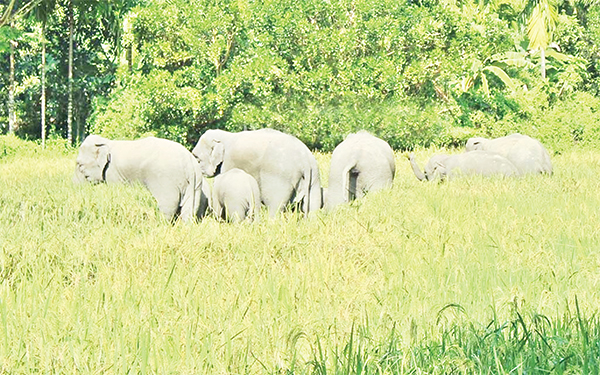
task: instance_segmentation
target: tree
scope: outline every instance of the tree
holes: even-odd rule
[[[19,17],[23,16],[27,14],[39,4],[42,0],[32,0],[22,3],[15,0],[10,0],[5,7],[0,7],[0,27],[10,24],[13,20]]]
[[[15,96],[15,89],[16,85],[15,80],[15,49],[18,43],[14,40],[9,40],[10,49],[9,64],[9,79],[8,102],[8,109],[9,125],[8,132],[13,134],[16,129],[16,119]]]
[[[527,33],[529,40],[528,50],[540,50],[540,68],[542,79],[546,79],[546,50],[552,38],[552,34],[556,27],[558,20],[558,14],[556,6],[550,2],[553,0],[535,0],[530,10],[526,8],[531,14],[527,22]]]
[[[42,147],[45,147],[46,135],[46,38],[45,33],[47,21],[55,6],[56,0],[45,0],[40,2],[34,11],[35,18],[42,24],[41,29],[41,43],[42,47],[41,56],[40,78],[41,82],[41,100],[40,107],[41,115],[40,113],[41,122],[40,126],[41,130]]]
[[[493,55],[491,58],[487,59],[485,63],[491,63],[486,65],[478,59],[474,59],[471,69],[471,74],[464,77],[461,82],[460,87],[463,92],[467,92],[479,79],[481,82],[481,87],[486,95],[490,96],[489,84],[485,73],[491,73],[498,77],[503,83],[513,91],[515,91],[517,86],[514,82],[501,67],[501,65],[506,65],[505,60],[510,58],[511,53]]]
[[[73,84],[73,42],[74,35],[73,4],[73,0],[69,0],[68,5],[68,9],[69,39],[68,71],[68,101],[67,124],[67,139],[70,144],[74,143],[73,142]]]

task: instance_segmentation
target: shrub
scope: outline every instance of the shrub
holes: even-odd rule
[[[145,99],[134,90],[128,89],[119,89],[114,92],[110,101],[101,99],[97,99],[94,104],[95,109],[91,122],[90,133],[104,136],[111,139],[132,139],[137,138],[149,130],[143,120],[142,115]]]

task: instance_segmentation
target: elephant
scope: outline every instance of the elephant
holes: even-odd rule
[[[459,176],[468,175],[481,175],[486,176],[499,175],[509,177],[518,175],[518,170],[508,159],[499,154],[485,151],[479,150],[475,151],[452,155],[436,155],[431,158],[425,167],[424,174],[420,169],[416,161],[413,153],[410,154],[409,159],[414,173],[418,179],[422,181],[426,179],[430,181],[451,179]]]
[[[239,222],[248,219],[252,219],[256,217],[261,206],[259,187],[257,181],[249,174],[238,168],[233,168],[226,172],[220,174],[214,178],[212,193],[212,202],[213,210],[218,218],[234,222]]]
[[[480,137],[470,138],[466,144],[466,151],[480,150],[494,152],[499,154],[505,157],[513,163],[518,170],[520,174],[552,174],[552,163],[548,152],[541,143],[537,140],[528,136],[517,133],[494,139],[488,139]]]
[[[183,146],[178,143],[165,139],[150,137],[131,141],[123,140],[110,140],[97,135],[88,135],[81,145],[76,161],[75,182],[87,181],[93,183],[132,183],[139,182],[147,188],[158,202],[159,210],[168,221],[179,217],[184,221],[203,217],[209,205],[210,194],[208,182],[202,176],[198,163],[190,152]]]
[[[254,177],[259,187],[261,201],[267,208],[271,216],[285,209],[288,204],[297,204],[302,211],[306,214],[321,208],[322,203],[320,177],[317,163],[314,156],[305,144],[295,137],[273,129],[266,128],[258,130],[243,131],[236,133],[215,129],[207,130],[200,138],[192,152],[198,161],[202,172],[206,177],[211,177],[235,168],[239,168]]]
[[[329,175],[329,186],[327,190],[324,208],[330,210],[336,206],[364,196],[366,192],[379,190],[391,187],[395,172],[395,159],[393,151],[387,142],[364,131],[359,131],[358,133],[350,134],[334,150],[332,154]]]

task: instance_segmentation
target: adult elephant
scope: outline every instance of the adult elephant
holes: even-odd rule
[[[340,204],[363,197],[365,193],[391,187],[395,172],[395,160],[393,151],[387,142],[364,131],[348,135],[345,140],[338,145],[332,153],[329,176],[329,186],[327,190],[325,201],[325,208],[329,210]]]
[[[94,183],[106,182],[111,183],[130,183],[139,182],[147,188],[158,202],[160,212],[169,220],[179,217],[184,221],[203,216],[208,206],[208,200],[210,196],[208,192],[209,184],[203,184],[203,178],[197,162],[193,156],[184,146],[169,140],[152,137],[130,141],[110,140],[97,135],[89,135],[81,145],[76,161],[76,168],[74,181],[86,181]]]
[[[454,155],[436,155],[431,158],[425,167],[424,172],[421,171],[415,159],[414,154],[410,154],[409,159],[415,176],[421,181],[426,180],[430,181],[451,179],[459,176],[476,175],[488,176],[497,175],[509,177],[518,175],[518,170],[510,161],[500,154],[478,150]]]
[[[526,135],[517,133],[494,139],[488,139],[480,137],[471,138],[467,141],[466,148],[467,152],[478,150],[493,152],[497,153],[505,157],[513,163],[518,170],[520,174],[552,174],[552,165],[549,153],[539,141]]]
[[[201,137],[192,152],[199,162],[202,173],[207,177],[211,177],[235,168],[239,168],[254,177],[258,184],[262,203],[269,209],[271,215],[284,209],[290,203],[299,205],[302,210],[306,213],[319,209],[322,203],[319,169],[315,158],[307,147],[296,137],[271,129],[258,130],[233,133],[221,130],[208,130]]]

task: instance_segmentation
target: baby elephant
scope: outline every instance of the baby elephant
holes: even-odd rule
[[[443,180],[466,175],[479,175],[486,176],[499,175],[508,177],[519,175],[517,168],[506,158],[496,153],[484,151],[472,151],[454,155],[436,155],[431,158],[425,167],[424,174],[420,169],[414,158],[414,154],[410,154],[409,159],[414,173],[419,180]]]
[[[240,169],[234,168],[215,177],[213,187],[213,196],[212,203],[215,214],[218,218],[233,222],[239,222],[248,219],[253,219],[258,212],[261,206],[259,186],[254,177]]]

